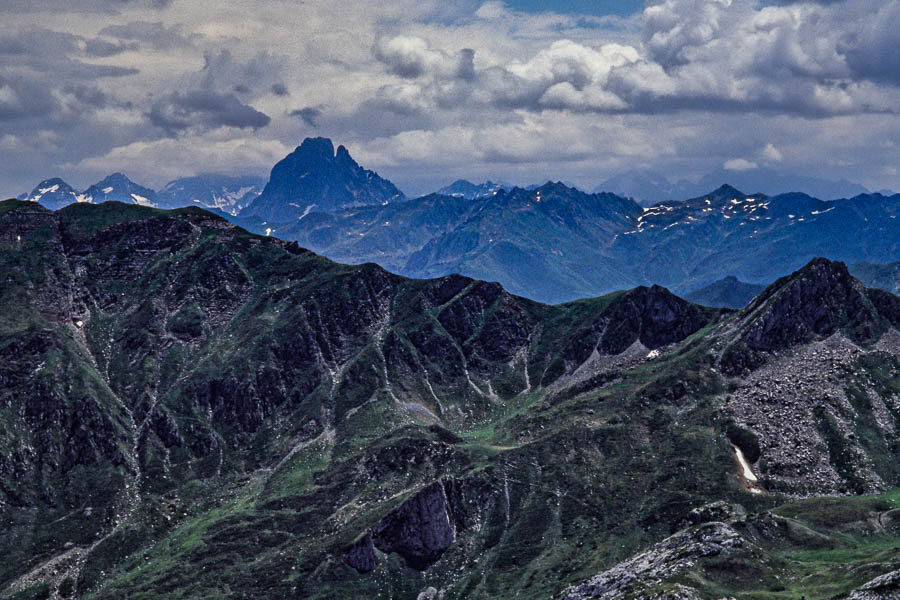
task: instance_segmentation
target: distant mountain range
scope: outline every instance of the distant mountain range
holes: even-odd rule
[[[197,206],[215,209],[234,216],[251,203],[261,192],[266,183],[264,178],[253,176],[233,176],[218,174],[202,174],[197,176],[177,179],[167,184],[157,195],[157,206],[161,208],[175,208],[183,206]]]
[[[662,174],[648,170],[632,170],[610,178],[595,188],[595,192],[609,192],[633,198],[644,206],[651,206],[659,202],[697,197],[726,182],[747,192],[774,195],[787,192],[800,192],[825,200],[839,199],[869,193],[868,189],[858,184],[845,180],[834,181],[810,177],[784,174],[768,168],[753,168],[741,171],[720,169],[706,175],[696,182],[682,180],[673,183]]]
[[[464,179],[460,179],[447,186],[438,190],[436,194],[454,197],[460,197],[468,199],[477,199],[495,195],[500,191],[511,189],[511,187],[504,184],[496,183],[489,180],[480,184],[476,184]]]
[[[766,284],[756,284],[743,282],[733,276],[729,276],[696,290],[683,294],[684,298],[696,304],[706,306],[737,309],[746,306],[754,298],[766,288]],[[848,265],[849,273],[870,288],[880,289],[896,294],[900,294],[900,261],[888,264],[876,264],[864,262]]]
[[[684,298],[696,304],[707,306],[737,309],[745,306],[756,296],[765,289],[765,285],[742,282],[734,276],[729,276],[701,288],[683,295]]]
[[[75,202],[96,203],[111,200],[167,208],[198,206],[212,210],[252,231],[292,241],[335,260],[350,263],[374,262],[394,272],[412,277],[437,277],[453,273],[499,282],[513,293],[548,303],[558,303],[640,285],[662,284],[701,303],[730,307],[744,306],[755,288],[739,287],[738,283],[764,284],[796,269],[817,255],[854,263],[888,264],[900,258],[900,195],[862,194],[828,202],[805,193],[747,193],[727,184],[684,201],[670,200],[644,208],[631,198],[611,193],[586,193],[557,181],[520,189],[489,181],[481,184],[458,180],[434,194],[408,200],[394,184],[355,162],[343,145],[336,148],[328,138],[308,138],[273,168],[267,183],[258,178],[205,175],[175,180],[156,193],[117,173],[79,193],[58,178],[42,182],[26,197],[54,210]],[[618,186],[652,185],[662,197],[682,194],[727,176],[762,190],[797,184],[826,186],[822,190],[854,192],[865,189],[848,183],[781,177],[762,169],[713,173],[696,184],[671,184],[662,176],[637,171],[616,181]],[[874,267],[860,277],[875,286]]]
[[[351,263],[375,262],[393,271],[412,277],[434,277],[456,272],[499,282],[516,294],[551,303],[595,296],[617,289],[658,283],[684,294],[730,275],[749,282],[769,282],[799,267],[816,255],[852,262],[890,263],[900,257],[900,229],[897,225],[900,197],[869,194],[836,201],[823,201],[802,193],[748,195],[728,185],[684,202],[666,202],[646,209],[629,199],[612,194],[588,194],[559,183],[549,183],[534,189],[500,189],[485,198],[433,195],[401,202],[320,213],[314,209],[295,221],[265,226],[240,218],[234,220],[258,232],[266,232],[298,243],[333,259]]]
[[[53,178],[41,182],[30,193],[20,195],[17,199],[37,202],[53,210],[75,203],[98,203],[113,201],[169,209],[187,206],[197,206],[226,214],[235,215],[259,195],[265,183],[262,178],[250,176],[233,176],[217,174],[206,174],[173,180],[158,192],[135,183],[122,173],[113,173],[80,193],[60,178]]]

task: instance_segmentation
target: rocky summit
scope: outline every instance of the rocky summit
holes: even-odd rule
[[[335,150],[332,141],[326,138],[308,138],[290,154],[273,167],[269,180],[260,196],[241,212],[242,217],[256,217],[271,224],[296,220],[314,210],[327,212],[350,207],[369,205],[379,205],[403,199],[403,194],[390,182],[382,178],[375,172],[362,168],[354,161],[345,147],[341,145]]]
[[[34,202],[0,202],[0,498],[0,596],[7,598],[380,598],[384,599],[881,598],[896,593],[900,560],[900,473],[895,458],[900,448],[900,300],[888,292],[864,287],[843,264],[819,258],[773,284],[739,311],[695,305],[654,284],[552,306],[511,295],[501,285],[457,275],[409,280],[371,264],[349,266],[331,262],[294,243],[253,234],[198,208],[167,210],[116,202],[76,203],[53,212]],[[558,198],[565,188],[509,192],[508,205],[578,222],[585,211],[603,212],[612,200],[595,199],[575,212]]]

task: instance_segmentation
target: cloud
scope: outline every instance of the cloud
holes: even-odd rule
[[[900,29],[900,4],[893,2],[885,2],[876,12],[868,25],[845,34],[838,45],[838,52],[845,57],[848,65],[856,76],[889,83],[895,85],[900,85]]]
[[[298,118],[311,127],[317,127],[317,119],[321,116],[322,112],[321,108],[311,107],[302,108],[290,111],[290,115]]]
[[[32,12],[51,12],[66,11],[80,13],[117,13],[126,8],[147,8],[155,10],[165,9],[173,4],[174,0],[79,0],[76,4],[69,0],[5,0],[4,10],[23,13]]]
[[[156,102],[152,107],[148,116],[152,124],[163,129],[171,135],[193,128],[210,129],[220,127],[229,127],[259,129],[268,125],[271,121],[270,117],[250,106],[243,103],[232,94],[221,94],[207,90],[195,90],[182,93],[175,92],[166,98]]]
[[[98,38],[93,38],[86,41],[84,49],[85,53],[91,56],[98,57],[110,57],[128,51],[137,49],[137,44],[120,43],[112,42]]]
[[[196,34],[187,34],[183,26],[175,25],[168,27],[161,22],[149,21],[132,21],[125,24],[110,25],[100,30],[99,34],[114,38],[142,43],[152,48],[161,49],[166,49],[192,47],[202,37]]]
[[[103,154],[82,159],[76,162],[64,165],[66,169],[81,170],[93,173],[95,177],[117,171],[127,171],[135,177],[152,185],[160,185],[175,178],[205,172],[264,173],[269,171],[272,165],[291,151],[292,147],[273,140],[265,141],[242,136],[240,130],[222,131],[197,134],[191,133],[177,139],[169,138],[152,141],[139,141],[116,147]]]
[[[720,36],[724,11],[731,6],[733,0],[652,0],[643,12],[644,20],[643,39],[650,58],[665,68],[689,63],[693,57],[693,50],[709,43]]]
[[[19,145],[0,168],[0,180],[25,189],[66,162],[78,184],[84,157],[126,159],[112,150],[141,142],[158,150],[183,140],[202,158],[204,142],[237,154],[254,141],[293,147],[315,126],[406,183],[449,174],[531,180],[533,176],[596,183],[619,170],[635,166],[663,171],[673,178],[695,178],[734,159],[822,176],[857,179],[874,189],[900,186],[884,167],[900,164],[900,146],[884,144],[899,136],[900,76],[896,60],[898,4],[881,0],[827,1],[651,0],[643,12],[626,18],[597,18],[513,9],[501,2],[438,3],[404,0],[388,3],[352,3],[342,0],[227,2],[218,4],[214,20],[210,20],[207,0],[180,0],[164,6],[151,0],[6,0],[0,31],[0,130]],[[35,130],[56,133],[54,144],[36,144]]]
[[[59,105],[52,93],[35,81],[20,77],[10,77],[0,74],[0,122],[9,121],[25,118],[39,117],[51,114]]]
[[[775,162],[780,162],[783,158],[782,152],[771,143],[767,143],[761,153],[762,156],[767,160]]]
[[[470,49],[463,49],[454,54],[430,48],[427,41],[419,37],[403,35],[379,40],[374,47],[374,56],[387,67],[389,72],[407,79],[414,79],[427,75],[443,79],[456,79],[471,80],[474,76],[474,51]]]
[[[745,171],[757,169],[758,165],[755,163],[742,158],[734,158],[736,159],[731,159],[724,162],[723,167],[725,170],[736,171]]]

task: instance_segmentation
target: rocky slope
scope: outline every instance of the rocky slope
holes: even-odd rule
[[[354,267],[332,263],[292,243],[256,236],[196,208],[167,211],[117,203],[77,204],[53,213],[31,202],[0,202],[0,292],[5,309],[0,320],[0,512],[0,589],[5,597],[152,598],[254,597],[489,598],[550,598],[628,559],[620,573],[640,573],[654,546],[697,518],[694,510],[714,500],[742,503],[750,514],[783,505],[786,494],[877,491],[900,483],[890,454],[898,396],[895,297],[860,286],[840,264],[817,261],[763,293],[759,302],[735,312],[698,307],[654,285],[557,306],[543,305],[508,294],[500,285],[453,275],[431,280],[404,279],[370,264]],[[899,567],[883,559],[843,579],[831,572],[832,594],[852,590]],[[802,383],[758,387],[765,369],[781,369]],[[789,471],[785,447],[800,447],[804,470]],[[694,568],[653,570],[661,586]],[[724,528],[700,525],[700,545],[709,528],[718,540],[737,540]],[[757,539],[727,522],[747,544],[720,552],[727,557]],[[758,479],[752,481],[735,458],[739,447]],[[881,517],[880,544],[897,543]],[[837,541],[849,552],[864,542],[861,536]],[[772,336],[771,320],[783,322],[790,336]],[[838,361],[824,378],[813,360]],[[823,400],[814,386],[828,384],[833,400]],[[803,569],[786,560],[779,578]],[[698,534],[688,532],[676,543],[695,544]],[[752,361],[728,358],[744,347]],[[836,345],[835,353],[823,357],[821,345]],[[812,306],[797,313],[793,297]]]
[[[885,600],[896,597],[900,588],[900,577],[895,569],[900,563],[894,544],[899,526],[896,494],[862,498],[835,498],[787,503],[770,510],[748,513],[741,506],[717,503],[695,509],[685,523],[686,528],[630,559],[564,591],[558,600],[621,600],[638,598],[660,600],[699,600],[707,598],[848,598],[852,600]]]

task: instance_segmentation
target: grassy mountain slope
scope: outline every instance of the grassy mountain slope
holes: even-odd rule
[[[691,305],[655,285],[552,307],[509,295],[499,285],[453,276],[430,280],[404,279],[370,264],[354,267],[329,262],[293,244],[253,235],[196,208],[165,211],[119,204],[77,205],[52,213],[30,203],[0,202],[0,273],[5,310],[1,323],[4,429],[0,430],[0,518],[9,534],[3,537],[0,588],[7,597],[151,598],[414,597],[428,586],[443,591],[446,598],[548,598],[676,532],[693,509],[715,499],[741,503],[753,513],[784,503],[783,492],[875,491],[900,483],[885,447],[895,441],[896,298],[861,288],[830,263],[815,264],[773,289],[765,304],[733,313]],[[845,336],[853,351],[832,375],[847,395],[808,408],[816,423],[813,433],[780,430],[733,399],[754,390],[754,377]],[[765,347],[754,334],[758,322],[785,317],[779,299],[802,281],[841,283],[839,299],[862,298],[865,314],[818,327],[814,310],[795,336]],[[787,474],[777,439],[806,441],[819,470]],[[761,479],[753,486],[741,476],[732,444],[742,447]],[[745,347],[755,354],[732,373],[725,350]]]

